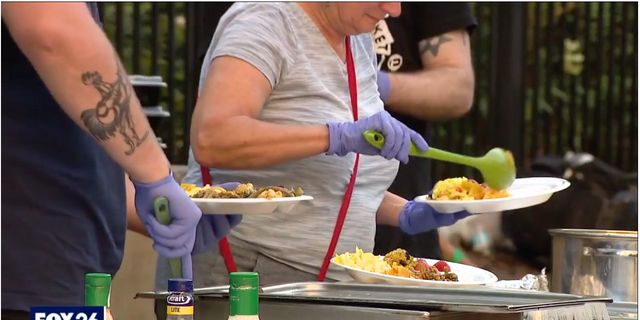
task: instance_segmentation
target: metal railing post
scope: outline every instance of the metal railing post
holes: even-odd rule
[[[495,18],[496,28],[492,28],[497,33],[492,35],[494,42],[492,68],[492,100],[496,104],[490,107],[489,116],[490,122],[494,124],[489,126],[489,145],[504,148],[512,151],[516,159],[516,164],[522,164],[524,153],[524,110],[526,85],[525,78],[526,56],[526,3],[500,3],[495,5]]]

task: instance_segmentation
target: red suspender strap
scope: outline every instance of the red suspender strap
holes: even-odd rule
[[[224,260],[228,272],[235,272],[237,271],[234,259],[226,237],[223,237],[219,242],[219,247],[220,253]],[[201,166],[201,173],[203,185],[212,185],[212,180],[210,175],[209,168],[205,167],[206,166]]]
[[[359,154],[356,154],[352,175],[349,181],[339,212],[331,241],[323,262],[318,278],[320,282],[324,281],[326,275],[332,258],[334,254],[346,217],[349,208],[354,187],[359,163]],[[346,56],[349,91],[354,121],[358,121],[358,101],[357,84],[354,64],[350,41],[350,37],[347,37],[345,41],[346,51]]]
[[[318,281],[324,281],[330,264],[330,261],[334,254],[346,217],[349,208],[354,187],[359,163],[359,154],[356,154],[355,164],[354,162],[353,172],[346,190],[339,212],[333,234],[318,277]],[[358,103],[357,84],[354,64],[351,47],[350,39],[348,36],[345,41],[346,51],[346,59],[348,78],[349,91],[354,121],[358,120]],[[220,252],[227,268],[228,272],[236,272],[237,270],[226,236],[219,243]],[[212,184],[210,173],[208,168],[201,166],[202,180],[204,185]]]

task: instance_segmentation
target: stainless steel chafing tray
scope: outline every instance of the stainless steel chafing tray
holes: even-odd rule
[[[487,289],[465,289],[401,286],[358,284],[326,283],[296,283],[262,288],[264,293],[260,296],[266,299],[276,299],[280,301],[295,300],[347,303],[351,305],[383,306],[390,308],[400,307],[413,309],[427,306],[430,310],[479,312],[488,313],[505,313],[520,312],[548,308],[573,306],[596,302],[612,302],[612,299],[587,297],[573,295],[522,291]]]
[[[263,287],[260,297],[262,301],[317,303],[329,305],[345,305],[355,307],[375,307],[393,309],[431,311],[446,311],[492,313],[511,313],[562,307],[578,306],[590,303],[611,303],[611,299],[564,294],[529,291],[486,289],[468,289],[378,285],[346,283],[331,283],[309,282]],[[226,298],[228,292],[228,286],[196,289],[195,296],[201,300]],[[149,292],[138,294],[136,298],[157,298],[167,293],[157,293]]]

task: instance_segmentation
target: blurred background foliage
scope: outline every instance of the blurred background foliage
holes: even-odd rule
[[[525,24],[526,50],[524,92],[525,104],[513,108],[524,108],[524,127],[522,133],[503,132],[504,135],[521,134],[524,151],[524,165],[534,157],[550,154],[561,155],[568,150],[589,152],[621,169],[637,171],[638,104],[637,63],[638,3],[599,3],[551,2],[547,3],[527,3]],[[156,130],[169,146],[168,155],[174,163],[186,163],[189,112],[193,109],[185,95],[198,82],[186,80],[189,46],[188,24],[193,23],[187,3],[121,3],[100,3],[105,31],[120,53],[129,74],[160,75],[169,85],[169,89],[162,92],[162,106],[172,113],[172,117]],[[502,47],[495,35],[496,3],[471,3],[472,9],[480,25],[472,37],[473,59],[477,77],[474,110],[459,120],[434,125],[435,134],[430,143],[444,149],[473,155],[483,153],[491,147],[480,138],[487,127],[495,125],[488,116],[495,94],[512,94],[493,87],[492,63],[498,63],[491,56]],[[476,176],[473,172],[461,167],[445,165],[434,169],[437,176],[465,175]],[[510,68],[519,66],[496,66],[500,68]],[[197,65],[195,78],[200,70]]]

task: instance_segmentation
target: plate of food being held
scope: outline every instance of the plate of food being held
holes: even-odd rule
[[[396,249],[383,256],[377,256],[370,253],[366,253],[356,247],[355,253],[346,253],[334,256],[331,261],[334,265],[345,269],[350,276],[359,283],[378,284],[383,283],[397,285],[440,287],[476,287],[494,283],[499,279],[492,273],[482,269],[461,264],[430,259],[413,257],[403,249]]]
[[[313,197],[305,195],[301,187],[289,188],[278,186],[270,186],[259,188],[254,187],[251,183],[239,184],[234,190],[228,190],[218,186],[213,186],[207,185],[203,187],[187,184],[182,184],[183,189],[201,210],[203,214],[256,214],[287,213],[302,201],[308,201],[313,200]]]
[[[549,177],[539,177],[515,179],[512,185],[505,189],[498,190],[464,177],[441,180],[434,187],[430,194],[417,197],[414,201],[426,203],[441,213],[452,213],[465,210],[473,214],[485,213],[519,209],[537,205],[548,201],[554,193],[561,191],[569,187],[570,183],[565,179]]]

